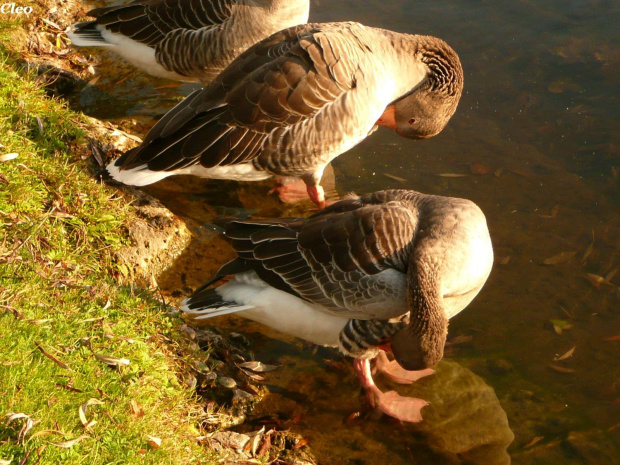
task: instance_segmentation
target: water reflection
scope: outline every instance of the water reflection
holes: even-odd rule
[[[487,285],[470,307],[451,322],[450,334],[469,341],[455,346],[448,358],[483,378],[495,390],[516,437],[509,450],[514,462],[556,464],[620,463],[620,381],[617,370],[620,353],[620,302],[618,292],[620,257],[620,122],[617,97],[620,86],[620,4],[610,0],[492,2],[488,0],[391,1],[323,0],[312,2],[311,21],[349,19],[405,32],[415,32],[440,36],[459,52],[465,72],[465,91],[459,109],[443,133],[429,140],[412,142],[381,129],[333,164],[338,192],[368,192],[396,186],[430,193],[466,197],[480,205],[489,220],[497,261]],[[291,362],[269,382],[284,389],[296,384],[304,385],[309,403],[321,420],[297,426],[304,436],[311,436],[320,464],[360,463],[366,451],[384,459],[371,463],[435,463],[415,455],[433,443],[430,436],[375,420],[341,430],[349,455],[334,455],[324,425],[340,425],[346,409],[332,414],[327,402],[356,409],[354,378],[344,382],[323,366],[321,357],[291,349],[290,344],[265,342],[264,360],[274,356]],[[264,195],[269,185],[225,183],[190,180],[182,184],[166,181],[150,189],[177,213],[196,219],[195,230],[215,213],[272,216],[307,214],[306,206],[289,208]],[[98,98],[84,101],[91,114],[119,119],[131,132],[149,127],[148,114],[162,114],[186,89],[154,89],[171,83],[150,80],[135,73],[119,86],[102,79],[95,85]],[[185,256],[184,281],[168,273],[168,289],[188,292],[230,257],[225,243],[216,243],[211,232],[201,232]],[[465,439],[475,430],[475,424],[464,422],[450,432]],[[288,400],[276,393],[269,408],[287,410]],[[448,457],[445,463],[468,463],[465,458]],[[329,388],[314,389],[318,375]],[[557,360],[574,347],[573,356]]]

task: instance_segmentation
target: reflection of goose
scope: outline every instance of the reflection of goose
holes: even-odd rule
[[[309,10],[309,0],[177,0],[173,2],[165,0],[136,0],[128,4],[91,10],[88,14],[96,20],[75,24],[68,34],[75,46],[107,46],[134,65],[155,76],[179,80],[208,82],[216,76],[240,53],[258,41],[281,29],[307,22]]]
[[[243,316],[284,332],[318,344],[337,347],[344,353],[355,358],[355,368],[371,400],[385,412],[401,420],[419,421],[423,401],[401,397],[394,393],[384,394],[375,386],[371,376],[368,360],[376,356],[381,348],[391,349],[399,366],[386,364],[385,357],[380,358],[381,366],[398,381],[410,382],[417,377],[404,370],[421,370],[435,365],[442,357],[449,319],[466,307],[480,290],[492,269],[493,253],[485,218],[478,207],[468,200],[427,195],[405,190],[391,190],[340,201],[307,219],[251,220],[225,219],[226,233],[239,257],[223,266],[217,275],[183,303],[183,310],[203,318],[238,312]],[[210,286],[230,276],[231,280],[216,288]]]
[[[463,82],[462,69],[457,55],[445,42],[434,37],[404,34],[367,27],[357,23],[327,23],[297,26],[275,34],[252,47],[239,57],[207,87],[190,95],[162,118],[149,133],[141,145],[129,151],[107,167],[108,172],[115,180],[132,185],[146,185],[175,174],[192,174],[209,178],[244,180],[260,180],[274,176],[287,179],[300,178],[305,182],[310,198],[321,206],[325,197],[319,183],[326,164],[361,141],[378,125],[390,127],[402,136],[415,139],[433,136],[442,130],[454,112],[461,95]]]

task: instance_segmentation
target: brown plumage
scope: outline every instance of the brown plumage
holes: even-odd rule
[[[136,66],[153,75],[173,79],[206,83],[213,79],[239,54],[258,41],[283,28],[307,22],[310,0],[135,0],[127,4],[91,10],[87,14],[96,20],[75,24],[68,34],[75,46],[107,46]]]
[[[223,266],[218,274],[182,304],[183,311],[205,318],[232,313],[260,322],[275,329],[322,345],[338,347],[342,352],[355,358],[354,366],[371,403],[387,414],[403,421],[420,421],[424,401],[381,392],[372,379],[369,360],[377,356],[375,368],[399,383],[410,383],[433,370],[414,373],[407,370],[420,370],[433,366],[441,360],[447,333],[448,319],[466,307],[481,289],[491,270],[493,253],[484,215],[476,205],[467,200],[427,195],[405,190],[392,190],[343,200],[306,219],[251,220],[223,219],[219,220],[239,257]],[[388,362],[382,350],[391,348],[396,361]],[[224,284],[214,288],[225,277],[230,277]]]
[[[377,124],[388,126],[402,136],[415,139],[433,136],[442,130],[456,109],[463,87],[462,69],[456,53],[443,41],[433,37],[402,34],[352,23],[324,23],[298,26],[281,31],[255,45],[239,57],[207,87],[190,95],[156,124],[140,146],[126,153],[108,167],[109,173],[118,181],[134,185],[145,185],[173,174],[193,174],[205,177],[242,180],[265,179],[272,176],[302,178],[310,190],[318,189],[324,167],[334,158],[363,140]]]

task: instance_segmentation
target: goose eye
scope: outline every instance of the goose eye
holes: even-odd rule
[[[408,120],[408,123],[411,125],[415,124],[416,120],[415,118],[412,118]]]

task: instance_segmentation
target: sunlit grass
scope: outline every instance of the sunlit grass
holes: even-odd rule
[[[127,241],[125,225],[133,219],[131,209],[122,202],[110,201],[116,192],[89,177],[84,160],[87,122],[80,116],[68,110],[62,102],[47,98],[32,76],[22,74],[0,49],[0,156],[16,153],[18,157],[0,162],[0,355],[0,463],[18,464],[27,456],[30,463],[71,464],[153,463],[160,464],[213,463],[209,452],[195,443],[200,433],[194,429],[202,410],[190,392],[178,382],[177,342],[182,341],[174,328],[180,322],[166,312],[161,303],[148,292],[120,286],[112,277],[119,273],[114,254]],[[102,403],[89,406],[80,418],[80,406],[95,398]],[[161,448],[150,442],[149,435],[162,439]],[[0,26],[0,38],[6,38],[6,25]],[[118,366],[109,366],[104,360],[121,362]]]

